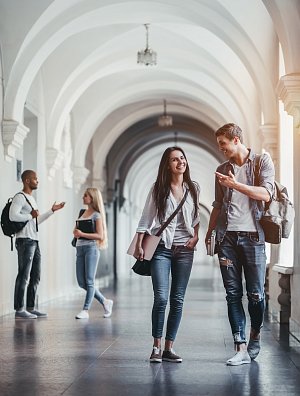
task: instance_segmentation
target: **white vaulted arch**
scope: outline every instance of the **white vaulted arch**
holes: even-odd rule
[[[122,40],[124,34],[135,39],[140,24],[141,14],[146,15],[152,20],[158,19],[155,25],[160,26],[161,15],[165,15],[163,25],[168,27],[163,29],[168,32],[169,39],[172,39],[175,29],[177,32],[180,24],[194,26],[201,23],[207,31],[211,31],[217,37],[221,37],[221,42],[230,48],[244,63],[259,92],[258,96],[265,105],[264,112],[268,118],[267,104],[272,103],[270,99],[271,87],[267,88],[269,79],[261,66],[260,57],[242,29],[220,4],[189,2],[189,6],[183,9],[178,17],[178,2],[159,1],[151,3],[147,2],[130,2],[123,1],[112,4],[92,2],[88,5],[78,2],[66,2],[59,15],[56,2],[47,9],[25,40],[12,68],[7,85],[5,114],[9,118],[21,121],[25,99],[31,84],[37,73],[50,55],[64,42],[70,38],[97,27],[107,25],[108,23],[117,25],[121,22],[124,27],[124,15],[128,27],[116,36],[114,40],[131,44],[132,40]],[[69,101],[65,108],[69,111],[76,100],[73,95],[68,95]],[[240,44],[232,41],[231,36],[237,34],[241,37]],[[184,40],[188,35],[189,29],[183,29],[181,36]],[[255,63],[255,72],[252,66],[253,57],[257,59]],[[63,120],[58,126],[63,129]],[[166,48],[171,47],[165,41]],[[197,38],[193,40],[197,45]],[[203,10],[206,12],[204,17]]]

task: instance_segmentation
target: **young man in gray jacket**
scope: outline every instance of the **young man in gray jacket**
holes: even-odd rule
[[[239,126],[229,123],[217,130],[215,134],[219,148],[223,153],[227,161],[220,165],[215,173],[215,198],[206,236],[206,244],[208,244],[212,230],[216,230],[217,249],[220,267],[226,294],[229,320],[231,327],[236,353],[232,358],[227,360],[227,365],[240,365],[249,363],[256,358],[260,350],[260,332],[263,322],[265,303],[264,289],[266,265],[265,240],[263,230],[259,222],[263,212],[264,202],[268,202],[272,197],[274,182],[274,166],[272,160],[267,153],[262,156],[258,181],[255,186],[255,154],[243,144],[242,130]],[[251,323],[250,336],[248,346],[245,332],[246,318],[242,302],[243,290],[242,275],[243,271],[246,282],[246,288],[248,300],[248,307]]]

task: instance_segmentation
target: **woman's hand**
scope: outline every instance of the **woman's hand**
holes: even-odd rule
[[[138,233],[135,249],[133,256],[138,260],[139,260],[143,261],[144,257],[144,251],[142,247],[142,242],[144,237],[144,233]]]
[[[137,260],[139,260],[143,261],[144,257],[144,251],[142,247],[136,247],[133,255]]]
[[[187,248],[193,250],[198,242],[199,240],[198,236],[195,236],[190,239],[188,241],[185,245]]]
[[[83,236],[83,232],[78,229],[74,229],[73,234],[75,238],[79,238]]]

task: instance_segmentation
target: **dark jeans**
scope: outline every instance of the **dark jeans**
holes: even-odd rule
[[[246,343],[245,327],[246,325],[246,318],[242,302],[243,293],[242,272],[244,272],[248,302],[248,307],[251,323],[251,327],[258,332],[262,326],[265,304],[264,285],[265,281],[266,261],[265,246],[264,242],[259,242],[257,233],[237,232],[230,231],[226,233],[224,238],[220,245],[218,254],[221,272],[226,293],[226,297],[228,308],[228,315],[235,344]]]
[[[36,290],[40,280],[41,262],[41,256],[38,241],[27,238],[16,238],[16,247],[18,254],[18,272],[15,284],[14,303],[14,309],[17,310],[24,308],[24,296],[27,283],[28,284],[27,291],[27,302],[26,307],[33,309],[35,305]]]
[[[183,302],[192,267],[194,251],[182,246],[175,246],[170,249],[165,248],[164,244],[159,244],[156,250],[151,263],[151,273],[154,295],[154,302],[152,312],[152,336],[155,338],[161,338],[162,336],[165,316],[165,312],[168,301],[170,289],[170,308],[167,321],[166,340],[174,341],[178,330],[182,315]],[[171,291],[170,288],[170,271],[171,273]]]

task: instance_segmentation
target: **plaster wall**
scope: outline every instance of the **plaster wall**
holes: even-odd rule
[[[39,187],[36,193],[36,198],[40,212],[42,213],[50,209],[54,201],[67,201],[66,207],[62,210],[57,212],[46,221],[40,225],[39,235],[42,260],[41,282],[38,291],[38,303],[41,304],[46,301],[66,295],[78,290],[75,274],[75,251],[71,244],[74,215],[74,202],[76,202],[76,196],[74,191],[64,186],[63,171],[58,171],[52,180],[48,179],[46,156],[46,132],[43,99],[44,93],[41,79],[37,78],[30,92],[26,105],[30,110],[31,118],[27,117],[28,125],[32,130],[28,135],[29,143],[25,141],[22,149],[18,149],[16,157],[9,162],[4,160],[2,139],[0,143],[0,160],[1,176],[0,204],[2,209],[8,198],[12,196],[22,188],[22,184],[16,180],[16,163],[17,159],[21,160],[25,167],[36,164],[36,169],[39,179]],[[10,242],[9,238],[0,233],[0,277],[1,281],[0,302],[0,317],[13,311],[14,284],[17,273],[17,254],[15,248],[13,252],[10,251]],[[30,133],[33,133],[34,128],[36,136],[30,140]],[[24,147],[29,153],[23,153]]]

